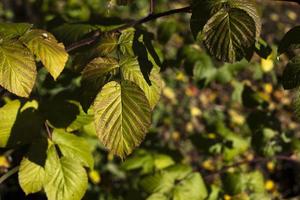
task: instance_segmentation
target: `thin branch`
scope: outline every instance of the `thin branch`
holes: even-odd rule
[[[153,21],[159,18],[175,14],[180,13],[189,13],[191,12],[191,8],[189,5],[188,7],[178,8],[180,9],[175,9],[160,13],[155,14],[151,14],[141,19],[133,21],[116,28],[109,31],[107,32],[110,33],[121,31],[125,29],[146,23],[150,21]],[[101,34],[102,33],[98,30],[99,31],[95,31],[94,34],[90,37],[79,41],[67,47],[66,50],[68,52],[72,51],[81,47],[89,45],[93,43],[98,39]]]
[[[220,170],[214,172],[204,177],[207,179],[208,179],[212,176],[216,175],[220,175],[226,172],[227,172],[228,169],[233,168],[239,167],[239,166],[251,163],[267,162],[271,159],[267,158],[264,158],[260,157],[252,160],[245,160],[235,163],[234,164],[222,167]],[[274,159],[281,160],[292,162],[299,163],[300,161],[295,159],[291,157],[279,155],[274,157],[276,158]]]
[[[291,3],[296,3],[300,5],[300,0],[276,0],[274,1],[279,1],[289,3],[293,2]]]
[[[10,170],[2,176],[0,178],[0,185],[11,176],[15,174],[17,171],[18,173],[19,167],[20,166],[18,166],[14,167],[14,168]]]
[[[150,15],[154,14],[155,8],[155,0],[150,0]]]

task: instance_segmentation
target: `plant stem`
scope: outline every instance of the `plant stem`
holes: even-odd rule
[[[44,123],[47,134],[49,139],[52,140],[52,132],[51,132],[49,127],[46,121],[45,123]]]
[[[138,20],[133,21],[116,28],[109,31],[107,32],[110,33],[120,31],[128,28],[143,24],[144,23],[155,20],[159,18],[175,14],[180,13],[189,13],[191,12],[191,8],[189,5],[188,7],[178,8],[180,9],[175,9],[160,13],[155,14],[151,14],[145,17]],[[66,51],[69,52],[79,48],[85,46],[89,45],[93,43],[98,39],[101,34],[102,33],[98,30],[94,32],[94,33],[91,37],[84,39],[72,44],[66,48]]]
[[[220,169],[220,170],[214,172],[204,177],[207,179],[211,178],[211,176],[216,175],[220,175],[226,172],[228,169],[238,167],[242,165],[248,164],[251,163],[257,163],[264,162],[264,163],[269,161],[271,159],[260,157],[259,157],[252,160],[243,160],[239,162],[235,163],[234,164],[225,166]],[[275,159],[279,160],[292,162],[299,163],[300,161],[295,159],[291,157],[279,155],[274,157],[276,158]]]
[[[155,7],[155,0],[150,0],[150,15],[154,13]]]
[[[15,174],[17,171],[18,173],[19,167],[20,166],[17,166],[13,168],[6,173],[1,177],[0,178],[0,184],[1,184],[7,179],[11,176]]]
[[[290,2],[294,3],[298,3],[300,6],[300,0],[276,0],[274,1],[279,1],[289,3]]]

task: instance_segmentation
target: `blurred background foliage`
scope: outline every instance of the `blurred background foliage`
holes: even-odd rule
[[[162,74],[164,81],[164,87],[161,99],[154,112],[152,127],[142,145],[133,154],[123,161],[106,152],[96,137],[92,124],[88,123],[83,126],[74,123],[69,127],[70,131],[75,130],[88,141],[93,148],[95,163],[95,169],[89,172],[89,187],[84,199],[115,200],[154,199],[203,199],[213,200],[250,199],[254,200],[273,199],[296,199],[300,194],[299,160],[300,156],[300,126],[293,107],[294,91],[284,91],[281,85],[281,75],[288,58],[276,56],[277,44],[286,32],[292,27],[300,23],[299,7],[274,1],[258,1],[258,7],[263,21],[262,38],[270,46],[270,53],[264,60],[255,54],[249,62],[245,60],[234,64],[225,64],[212,59],[193,39],[189,27],[189,14],[179,14],[148,23],[144,26],[153,34],[153,44],[162,62]],[[0,22],[29,22],[38,27],[47,29],[55,34],[60,33],[54,30],[64,23],[75,23],[99,25],[115,25],[148,15],[148,0],[132,0],[128,6],[119,6],[116,1],[102,0],[0,0]],[[36,89],[33,94],[39,94],[43,100],[49,99],[56,107],[45,106],[45,110],[51,108],[50,117],[57,126],[64,125],[64,120],[72,121],[79,116],[90,122],[90,118],[74,103],[61,101],[61,96],[70,97],[80,89],[80,78],[70,63],[56,83],[51,79],[44,69],[40,69]],[[25,196],[17,183],[17,174],[0,185],[1,199],[46,199],[42,193]],[[0,174],[4,174],[20,161],[22,149],[13,150],[1,149],[0,154]],[[157,0],[155,12],[187,6],[189,1],[181,1]],[[171,187],[165,180],[165,175],[176,173]],[[202,197],[193,196],[192,190],[201,191]],[[1,102],[5,102],[11,96],[3,94]],[[178,189],[186,192],[184,196],[177,195]],[[62,113],[71,113],[69,118],[61,117]],[[203,178],[195,178],[195,172],[200,172]],[[183,184],[181,176],[187,179]],[[156,192],[161,190],[165,195]],[[74,106],[77,111],[72,112]]]

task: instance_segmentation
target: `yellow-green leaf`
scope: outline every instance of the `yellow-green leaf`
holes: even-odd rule
[[[132,150],[142,142],[151,123],[151,109],[143,91],[138,86],[131,82],[127,81],[123,81],[120,83],[113,81],[106,84],[96,98],[94,103],[95,121],[97,134],[102,143],[113,153],[122,157],[124,157],[132,152]]]
[[[35,193],[40,191],[43,188],[45,176],[45,171],[43,167],[31,161],[27,158],[24,157],[21,162],[19,171],[18,175],[19,183],[22,189],[25,193],[27,195],[31,193]]]
[[[22,43],[16,40],[4,40],[0,45],[0,85],[9,91],[19,96],[24,97],[28,97],[34,85],[36,77],[36,67],[33,56],[28,49],[23,46]]]
[[[13,126],[15,122],[21,105],[19,101],[15,100],[8,103],[2,107],[0,109],[0,146],[1,148],[5,147],[7,143],[11,133]]]
[[[47,69],[54,79],[58,79],[57,78],[63,70],[65,66],[68,59],[68,55],[63,44],[58,42],[52,34],[43,30],[31,30],[21,37],[21,39],[25,44],[36,56],[43,64]]]
[[[119,67],[118,61],[116,59],[112,58],[109,58],[100,57],[93,59],[84,69],[82,73],[83,75],[83,80],[88,80],[89,82],[91,81],[93,82],[99,79],[99,78],[103,78],[103,76],[110,72]]]
[[[22,36],[24,34],[32,27],[32,24],[24,23],[0,23],[0,36],[6,39],[10,39]]]
[[[148,83],[147,82],[145,78],[141,71],[139,63],[137,59],[138,58],[131,58],[123,60],[120,64],[122,72],[122,74],[125,80],[128,80],[133,82],[139,86],[144,92],[147,98],[152,109],[155,107],[160,98],[162,87],[162,81],[159,73],[160,69],[157,65],[154,65],[150,73],[149,80],[152,82]]]
[[[73,134],[68,133],[62,130],[60,130],[54,129],[52,139],[54,143],[58,145],[60,150],[64,156],[70,158],[78,160],[83,166],[88,167],[92,170],[94,166],[94,162],[91,149],[88,142],[83,138],[77,136]]]
[[[54,145],[49,147],[45,168],[45,181],[44,188],[47,196],[49,200],[81,200],[87,188],[88,181],[87,174],[85,170],[78,161],[67,157],[63,157],[59,158]]]

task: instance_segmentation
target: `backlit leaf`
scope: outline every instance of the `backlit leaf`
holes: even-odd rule
[[[35,54],[38,59],[40,59],[43,64],[47,69],[54,79],[58,79],[57,78],[63,70],[68,59],[68,55],[63,44],[58,42],[52,34],[48,32],[41,30],[31,30],[23,36],[22,35],[21,39],[31,51],[34,55]]]
[[[92,169],[94,166],[94,162],[91,150],[89,144],[84,139],[77,136],[73,134],[68,133],[62,130],[55,130],[53,133],[52,138],[53,142],[58,145],[60,150],[65,157],[71,158],[75,160],[77,160],[83,164],[83,165]]]
[[[2,107],[0,109],[0,122],[1,120],[0,127],[0,147],[5,147],[7,143],[11,133],[13,126],[15,122],[16,121],[20,106],[21,105],[19,101],[15,100],[8,103]]]
[[[27,158],[24,157],[21,162],[19,171],[18,175],[19,181],[19,183],[22,189],[25,193],[27,195],[31,193],[35,193],[40,191],[43,187],[45,176],[45,171],[43,167],[31,161]]]
[[[147,83],[146,78],[145,80],[144,76],[141,71],[138,60],[135,58],[128,58],[130,59],[125,59],[122,63],[121,61],[121,66],[122,74],[125,80],[128,80],[133,82],[139,86],[144,92],[149,102],[152,109],[153,109],[158,102],[159,101],[162,89],[162,81],[159,72],[160,70],[158,66],[154,65],[150,73],[149,80],[150,78],[151,83]]]
[[[28,97],[34,85],[36,77],[36,67],[33,56],[28,49],[25,48],[22,43],[16,40],[4,40],[0,45],[0,85],[9,91],[19,96],[24,97]]]
[[[67,157],[63,157],[59,158],[54,145],[49,147],[45,169],[45,173],[46,173],[44,189],[49,200],[81,200],[87,188],[88,181],[87,176],[85,169],[81,166],[79,161]]]
[[[128,81],[123,81],[120,83],[113,81],[106,84],[96,98],[94,103],[95,119],[97,135],[106,148],[108,148],[113,153],[122,157],[124,157],[132,152],[133,149],[139,145],[144,138],[151,122],[151,109],[147,100],[142,90],[136,85]]]
[[[24,23],[0,23],[0,38],[2,37],[6,39],[11,39],[17,37],[19,37],[26,33],[32,26],[32,24]]]
[[[203,30],[203,41],[209,52],[217,58],[224,61],[233,62],[241,60],[242,58],[246,56],[248,48],[250,48],[255,43],[256,28],[254,20],[244,11],[240,9],[234,8],[229,9],[222,9],[209,19]]]

